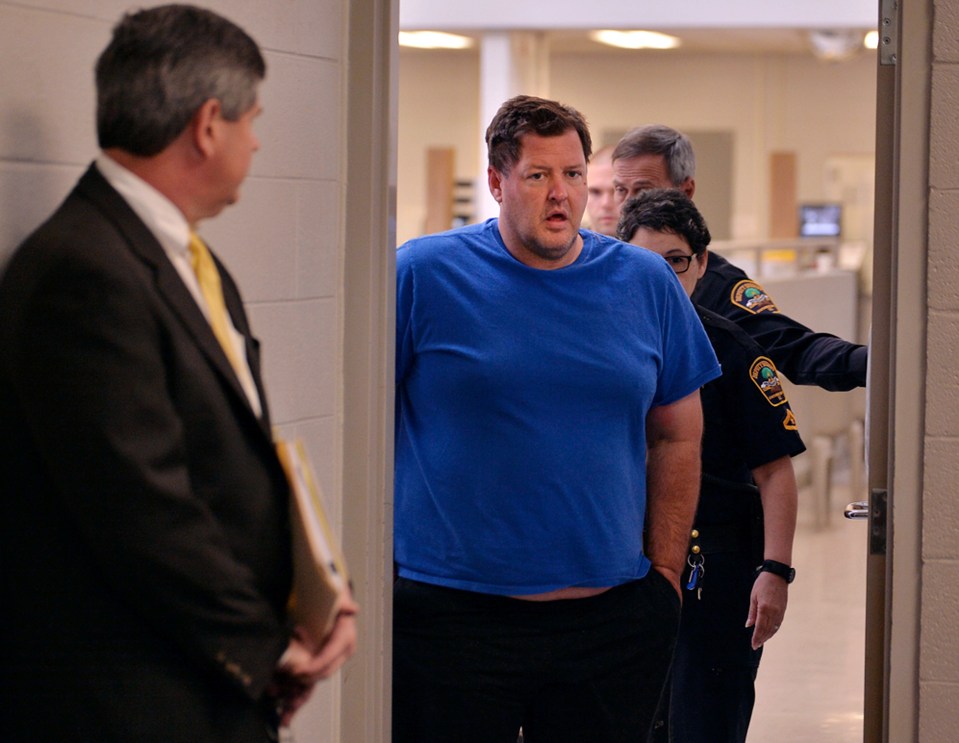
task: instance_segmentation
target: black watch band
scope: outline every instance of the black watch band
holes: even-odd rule
[[[789,585],[795,580],[795,568],[778,561],[772,560],[764,560],[762,564],[756,568],[757,574],[761,572],[768,572],[783,578]]]

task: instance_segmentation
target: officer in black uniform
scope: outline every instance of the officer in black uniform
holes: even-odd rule
[[[685,743],[743,743],[755,701],[754,684],[764,642],[778,630],[785,612],[788,586],[795,574],[790,562],[796,517],[797,488],[790,458],[805,450],[773,360],[736,324],[706,308],[696,308],[723,369],[723,375],[701,389],[704,420],[703,479],[684,578],[686,591],[669,689],[652,740]],[[619,227],[620,238],[662,254],[690,295],[707,267],[708,228],[694,205],[680,190],[648,189],[624,204]]]
[[[739,324],[760,346],[789,380],[797,384],[817,385],[831,391],[843,391],[866,385],[867,348],[826,333],[817,333],[782,313],[762,287],[738,268],[720,256],[712,254],[705,274],[693,296],[694,302]],[[613,184],[617,200],[622,202],[648,188],[678,188],[691,199],[695,192],[695,156],[689,139],[677,130],[661,125],[649,125],[633,129],[622,138],[612,153],[614,177]]]

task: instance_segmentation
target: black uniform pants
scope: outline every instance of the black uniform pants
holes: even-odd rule
[[[745,628],[756,565],[755,555],[748,552],[722,552],[704,556],[706,571],[702,584],[702,592],[684,590],[679,636],[665,696],[651,741],[657,743],[744,743],[755,700],[754,685],[762,652],[751,648],[752,628]],[[688,570],[683,581],[688,580]]]
[[[644,741],[659,703],[676,636],[680,602],[668,580],[652,569],[646,578],[619,586],[591,598],[535,602],[450,589],[399,579],[394,590],[393,743],[515,743],[521,725],[526,743],[581,743],[594,740],[606,743],[634,743]]]

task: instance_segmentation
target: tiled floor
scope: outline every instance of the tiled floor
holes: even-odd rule
[[[863,641],[865,591],[866,537],[865,521],[847,521],[840,513],[848,492],[838,485],[833,493],[830,525],[820,530],[813,529],[808,514],[808,492],[801,493],[800,521],[794,552],[797,579],[791,587],[786,619],[778,635],[767,644],[757,682],[757,700],[748,739],[749,743],[825,741],[832,743],[861,743],[863,722],[862,709],[864,656]]]

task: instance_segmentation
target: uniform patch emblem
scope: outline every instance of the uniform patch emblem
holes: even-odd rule
[[[750,377],[772,406],[779,406],[787,403],[787,398],[775,366],[771,360],[766,357],[758,357],[751,366],[749,371]]]
[[[795,416],[792,410],[787,408],[785,417],[783,421],[783,425],[784,429],[792,431],[798,431],[798,424]]]
[[[751,280],[742,280],[733,287],[730,297],[733,304],[742,309],[752,314],[758,314],[762,312],[779,312],[778,307],[760,285]]]

